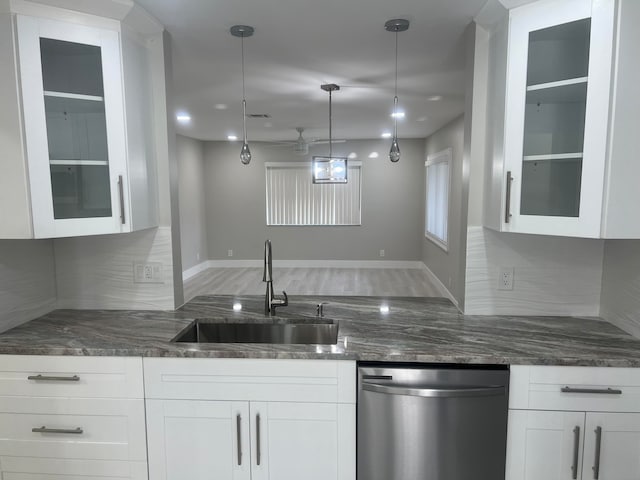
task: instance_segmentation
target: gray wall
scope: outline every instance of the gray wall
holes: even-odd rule
[[[393,165],[388,158],[389,140],[354,140],[334,146],[334,155],[347,155],[354,151],[362,164],[362,226],[307,227],[266,226],[265,162],[309,160],[312,155],[327,154],[327,144],[312,147],[308,156],[296,156],[290,146],[282,147],[256,142],[251,143],[253,159],[249,166],[242,166],[239,159],[240,143],[206,142],[204,175],[207,221],[208,254],[210,259],[228,259],[227,250],[233,249],[233,259],[258,259],[262,257],[264,240],[270,238],[273,242],[274,258],[278,260],[381,260],[378,250],[385,249],[384,260],[417,261],[421,259],[421,232],[423,228],[424,200],[424,140],[401,140],[402,159]],[[371,159],[367,156],[373,151],[379,152],[379,158]]]
[[[425,143],[425,152],[421,174],[424,182],[424,160],[427,156],[451,147],[452,151],[452,162],[450,169],[451,188],[449,198],[449,206],[448,229],[449,241],[447,252],[424,236],[424,220],[419,222],[422,241],[422,260],[452,294],[458,303],[462,303],[464,292],[464,279],[459,276],[460,266],[465,252],[461,252],[461,242],[463,233],[466,234],[466,218],[462,218],[463,213],[462,204],[463,179],[462,174],[464,127],[464,116],[460,116],[429,137]]]
[[[601,302],[600,313],[602,317],[640,338],[640,240],[606,240],[604,248],[604,253]]]
[[[181,233],[182,269],[186,270],[200,263],[208,258],[207,249],[207,237],[205,205],[204,158],[204,145],[201,141],[178,135],[177,140],[177,147],[179,186],[180,229]]]
[[[56,294],[55,267],[53,245],[52,240],[0,240],[0,332],[30,320],[46,313],[54,309],[56,305]]]

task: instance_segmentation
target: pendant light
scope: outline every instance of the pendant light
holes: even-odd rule
[[[250,163],[252,156],[247,140],[246,117],[245,81],[244,64],[244,38],[251,37],[254,32],[254,28],[246,25],[236,25],[231,27],[230,32],[233,36],[241,38],[241,47],[242,55],[241,53],[242,71],[242,96],[243,118],[243,144],[241,150],[240,157],[242,165],[247,165]]]
[[[394,119],[394,130],[392,142],[389,154],[390,162],[398,162],[401,156],[398,141],[397,128],[398,110],[397,112],[398,100],[397,88],[398,78],[398,33],[409,29],[409,21],[405,19],[393,19],[385,22],[385,30],[395,33],[395,83],[394,106],[392,115]]]

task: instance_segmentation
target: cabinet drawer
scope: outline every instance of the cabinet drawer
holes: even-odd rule
[[[146,398],[162,399],[235,400],[355,403],[356,392],[355,361],[262,359],[195,359],[173,358],[144,358],[144,365]]]
[[[0,396],[102,398],[144,398],[142,374],[142,359],[138,357],[83,357],[61,356],[34,356],[4,355],[0,358]]]
[[[146,462],[104,461],[72,459],[15,457],[9,456],[0,456],[0,475],[3,480],[59,480],[63,479],[76,480],[148,480]]]
[[[146,448],[144,410],[144,400],[27,398],[7,397],[0,397],[0,456],[67,458],[97,460],[111,460],[142,461],[146,460]]]
[[[640,369],[628,368],[532,366],[511,366],[510,409],[521,409],[579,411],[640,412]]]

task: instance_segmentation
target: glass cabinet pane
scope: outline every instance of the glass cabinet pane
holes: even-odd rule
[[[531,32],[529,36],[527,71],[527,86],[560,81],[588,76],[590,30],[591,18],[584,19],[551,27]]]
[[[580,213],[580,202],[585,122],[588,80],[590,28],[591,22],[589,18],[534,31],[529,34],[526,95],[520,213],[526,215],[578,217]]]
[[[520,214],[527,215],[575,217],[579,216],[579,209],[581,188],[582,158],[571,158],[570,159],[525,161],[523,164]]]
[[[40,42],[46,124],[53,197],[54,215],[55,219],[75,218],[108,217],[112,215],[111,206],[110,179],[103,83],[101,51],[100,47],[44,38]]]

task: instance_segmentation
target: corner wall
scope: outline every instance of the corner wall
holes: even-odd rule
[[[0,240],[0,332],[4,331],[33,319],[56,308],[55,264],[54,259],[53,244],[52,240]]]
[[[605,240],[602,285],[601,308],[600,314],[605,319],[640,339],[640,240]]]

